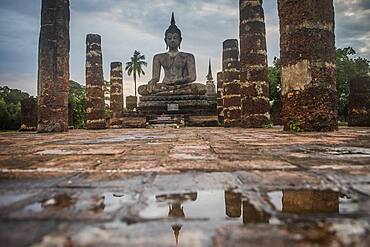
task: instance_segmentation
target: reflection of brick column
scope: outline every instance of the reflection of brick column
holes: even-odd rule
[[[123,107],[123,76],[122,63],[120,62],[113,62],[115,63],[111,63],[111,70],[110,81],[111,85],[110,90],[110,108],[111,112],[110,125],[112,127],[122,127]]]
[[[38,80],[38,132],[63,132],[68,131],[68,105],[69,83],[69,54],[70,50],[69,27],[70,15],[69,0],[42,0],[41,26],[39,42],[39,57]]]
[[[20,130],[23,131],[36,131],[37,125],[37,99],[32,97],[25,99],[21,101],[21,126]]]
[[[239,52],[238,41],[235,39],[230,39],[223,42],[223,92],[224,114],[224,123],[225,127],[234,127],[239,126],[240,121],[241,107],[240,91],[239,68]]]
[[[223,124],[224,120],[223,105],[223,85],[222,72],[218,72],[220,73],[217,73],[217,106],[218,116],[218,120],[220,124]]]
[[[370,127],[370,76],[365,76],[367,77],[362,77],[354,79],[350,82],[349,106],[349,110],[348,121],[349,126],[365,126]]]
[[[295,191],[285,190],[283,193],[283,197],[282,201],[283,205],[283,212],[290,213],[298,214],[317,213],[335,213],[339,211],[339,192],[327,191],[301,190]]]
[[[268,71],[267,61],[266,40],[266,34],[264,18],[264,11],[262,5],[262,1],[258,0],[240,0],[240,73],[241,95],[241,126],[257,128],[262,127],[270,122],[269,109],[270,111],[269,98]]]
[[[86,41],[86,77],[87,97],[86,101],[87,121],[87,129],[102,129],[106,128],[106,124],[104,110],[105,112],[104,87],[104,82],[103,73],[102,58],[101,39],[100,35],[94,34],[88,34]]]
[[[253,205],[247,201],[243,201],[243,224],[247,224],[264,223],[269,223],[271,216],[267,213],[261,210],[259,210]]]
[[[278,5],[280,20],[281,46],[282,84],[283,110],[283,121],[285,130],[290,130],[292,126],[296,126],[305,131],[332,131],[338,129],[337,120],[337,103],[335,71],[335,45],[334,22],[334,13],[333,0],[302,0],[298,1],[284,0],[278,0]]]
[[[235,193],[231,191],[225,191],[225,203],[226,215],[231,218],[239,218],[241,215],[242,200],[241,195],[240,193]]]

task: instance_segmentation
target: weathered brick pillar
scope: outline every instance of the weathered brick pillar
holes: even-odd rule
[[[246,224],[265,223],[269,223],[271,216],[267,213],[262,210],[258,209],[248,201],[243,201],[243,224],[248,225]]]
[[[101,40],[101,36],[96,34],[88,34],[86,41],[86,79],[87,97],[86,101],[87,123],[87,129],[102,129],[106,128],[105,113],[104,84],[103,72],[102,57]]]
[[[224,194],[225,200],[225,205],[226,215],[231,218],[238,218],[242,215],[241,211],[242,205],[242,198],[240,193],[235,193],[231,191],[225,191],[225,196]]]
[[[68,105],[69,83],[69,60],[70,44],[69,27],[70,17],[69,0],[42,0],[41,27],[39,41],[38,81],[38,132],[63,132],[68,131]]]
[[[120,62],[112,62],[111,65],[110,81],[111,85],[110,90],[110,111],[111,109],[110,126],[112,128],[118,128],[122,127],[122,121],[124,105],[123,98],[123,74],[122,63]]]
[[[223,85],[222,72],[218,72],[217,75],[217,104],[218,120],[220,124],[223,124],[224,122],[223,102]]]
[[[21,126],[20,131],[36,131],[37,127],[37,99],[33,97],[31,97],[21,101]]]
[[[333,0],[302,0],[298,1],[286,0],[278,0],[278,6],[280,21],[282,78],[283,119],[284,129],[289,130],[293,128],[299,129],[303,131],[333,131],[338,128],[337,119],[337,106],[336,85],[335,72],[336,74],[335,53],[334,14]]]
[[[264,11],[262,5],[262,0],[240,0],[240,73],[241,95],[241,127],[252,128],[258,128],[262,127],[270,122],[270,115],[268,73],[265,23],[264,18]]]
[[[325,191],[303,190],[298,190],[294,191],[290,190],[284,190],[283,193],[282,203],[283,205],[282,211],[286,213],[300,214],[329,213],[335,213],[339,212],[339,193],[332,191]]]
[[[370,127],[370,79],[369,75],[364,77],[361,77],[354,79],[350,82],[349,107],[348,116],[348,122],[349,126],[359,126]]]
[[[223,92],[224,114],[224,123],[225,127],[236,127],[240,125],[241,109],[240,87],[239,62],[239,47],[237,39],[230,39],[223,42]]]

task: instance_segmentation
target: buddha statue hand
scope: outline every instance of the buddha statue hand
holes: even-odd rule
[[[153,79],[148,82],[149,85],[153,84],[157,84],[158,81],[157,81]]]

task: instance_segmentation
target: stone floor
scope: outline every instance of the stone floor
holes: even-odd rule
[[[279,128],[258,130],[211,128],[160,128],[93,131],[74,130],[66,134],[0,133],[0,244],[4,246],[229,246],[370,246],[370,128],[343,128],[333,133],[285,133]]]

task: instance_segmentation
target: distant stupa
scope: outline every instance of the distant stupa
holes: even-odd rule
[[[207,81],[206,82],[207,91],[206,95],[207,95],[209,101],[217,101],[217,97],[216,88],[212,73],[211,61],[209,58],[209,62],[208,73],[206,77]]]

